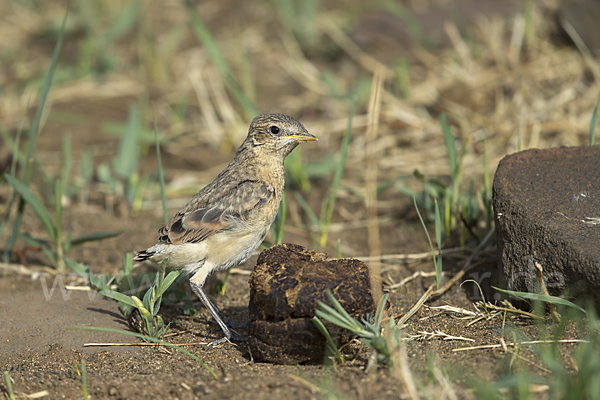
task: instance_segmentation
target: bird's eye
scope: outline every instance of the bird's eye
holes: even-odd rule
[[[278,134],[280,130],[277,126],[271,126],[270,128],[270,132],[273,134]]]

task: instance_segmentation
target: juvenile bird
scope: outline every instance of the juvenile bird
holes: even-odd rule
[[[210,343],[216,345],[229,339],[244,340],[244,336],[233,334],[221,317],[219,309],[213,304],[203,288],[207,277],[214,271],[225,270],[244,263],[260,245],[267,234],[278,211],[284,187],[284,159],[300,142],[317,140],[316,136],[311,135],[300,122],[284,114],[263,114],[254,118],[250,125],[247,137],[238,149],[235,157],[213,182],[201,189],[169,223],[158,231],[158,244],[138,252],[133,257],[134,261],[152,260],[159,263],[168,257],[168,266],[189,275],[191,288],[209,310],[227,337]]]

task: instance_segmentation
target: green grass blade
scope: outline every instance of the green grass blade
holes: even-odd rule
[[[19,235],[24,242],[26,244],[33,247],[41,247],[41,251],[50,261],[51,265],[57,265],[56,258],[52,249],[52,245],[50,242],[39,239],[33,238],[28,233],[24,232]]]
[[[598,114],[600,106],[600,94],[590,122],[589,133],[589,142],[592,147],[595,143],[595,135],[597,124]]]
[[[445,114],[441,114],[440,121],[445,145],[447,152],[448,159],[450,168],[450,171],[453,181],[455,180],[458,169],[458,160],[455,139],[452,133]]]
[[[433,244],[430,236],[425,223],[422,217],[417,204],[416,199],[417,198],[413,197],[414,206],[422,226],[426,234],[430,247],[432,255],[434,261],[434,265],[437,265],[437,259],[435,255],[435,252]]]
[[[444,217],[446,234],[447,238],[451,236],[453,224],[453,217],[451,211],[451,206],[454,202],[453,193],[447,190],[444,194]]]
[[[218,290],[218,294],[222,296],[225,295],[226,289],[230,275],[231,271],[229,268],[226,272],[219,291]]]
[[[435,224],[435,231],[438,248],[441,248],[442,242],[442,233],[443,229],[441,220],[441,216],[437,200],[438,199],[434,199],[435,209],[435,214],[434,218]]]
[[[93,175],[93,164],[92,155],[90,151],[86,150],[83,154],[80,161],[80,165],[79,176],[82,184],[89,184],[92,179]]]
[[[282,197],[281,203],[273,225],[273,233],[275,244],[277,245],[282,243],[284,235],[284,228],[287,210],[286,197],[284,190]]]
[[[137,303],[130,297],[126,295],[116,291],[110,290],[103,290],[98,293],[106,297],[108,297],[136,308],[139,308]]]
[[[334,324],[340,327],[348,330],[354,332],[356,328],[355,324],[348,320],[343,318],[341,315],[336,312],[336,310],[327,306],[322,303],[317,303],[321,309],[315,310],[316,316]]]
[[[159,274],[157,274],[156,277],[155,281],[152,287],[146,291],[142,300],[142,306],[153,314],[154,306],[154,302],[153,302],[155,299],[153,295],[154,291],[157,287],[158,280]]]
[[[97,241],[106,239],[120,235],[124,231],[122,229],[118,231],[108,232],[97,232],[89,234],[82,235],[75,238],[71,240],[71,246],[76,246],[88,242],[93,241]]]
[[[343,363],[344,361],[342,356],[334,342],[330,334],[326,328],[320,320],[316,316],[311,319],[313,323],[320,332],[325,338],[330,348],[334,353],[339,361]]]
[[[383,311],[387,302],[389,297],[389,293],[385,293],[381,298],[378,305],[376,310],[374,323],[377,328],[379,328],[383,317]]]
[[[492,191],[491,184],[489,176],[488,161],[487,152],[487,135],[485,129],[483,129],[483,153],[484,185],[482,199],[485,207],[486,223],[486,231],[489,231],[493,219],[492,198]]]
[[[133,29],[140,15],[140,1],[133,1],[131,2],[124,2],[122,10],[117,16],[113,23],[106,32],[105,41],[109,43],[116,41],[125,35]]]
[[[246,42],[242,42],[243,48],[239,52],[239,59],[238,64],[239,68],[240,84],[243,92],[248,98],[251,104],[256,104],[256,96],[257,92],[254,65],[252,57],[252,50]]]
[[[305,212],[311,221],[311,222],[315,227],[319,228],[320,226],[320,222],[316,215],[312,210],[306,201],[299,192],[294,192],[294,196],[298,202],[301,207]]]
[[[155,113],[154,104],[152,105],[155,142],[157,159],[157,163],[159,176],[159,180],[161,195],[161,199],[163,211],[163,218],[165,226],[169,223],[169,218],[167,204],[165,183],[164,174],[161,157],[160,149],[160,145],[158,137],[158,131],[156,117]]]
[[[227,88],[233,96],[243,108],[248,118],[252,118],[258,114],[256,108],[244,93],[234,79],[231,70],[222,55],[213,37],[204,21],[197,11],[193,2],[189,1],[184,1],[192,24],[194,32],[206,50],[211,60],[217,69]]]
[[[132,275],[133,271],[133,259],[132,261],[133,253],[124,253],[122,263],[123,269],[118,278],[118,292],[129,292],[136,288],[131,286],[135,286]]]
[[[180,275],[181,271],[171,271],[167,276],[161,283],[160,287],[157,292],[156,295],[157,298],[163,295],[166,290],[168,289],[177,278]]]
[[[396,83],[402,98],[407,99],[409,98],[411,93],[410,76],[410,67],[409,63],[406,58],[402,58],[396,65],[395,71],[397,76]]]
[[[88,279],[90,272],[89,268],[85,265],[81,263],[76,262],[72,259],[66,258],[65,260],[68,266],[77,273],[83,277],[87,279]]]
[[[64,258],[67,266],[84,278],[88,280],[90,287],[99,290],[111,290],[110,285],[111,279],[106,275],[103,276],[95,275],[90,271],[89,267],[81,263],[76,262],[68,258]]]
[[[123,258],[123,269],[124,275],[125,277],[130,276],[133,272],[133,261],[132,256],[133,258],[133,253],[124,253]]]
[[[126,335],[137,337],[146,341],[160,344],[176,350],[186,355],[201,364],[214,378],[218,380],[218,377],[214,371],[206,364],[200,359],[186,350],[176,345],[163,341],[159,339],[133,332],[109,328],[91,327],[77,326],[79,327],[67,327],[66,330],[82,330],[101,331],[105,332],[121,334]]]
[[[436,238],[438,249],[438,258],[434,259],[435,263],[436,281],[436,286],[438,290],[441,281],[442,267],[441,251],[442,247],[442,232],[443,228],[442,225],[440,212],[438,204],[437,199],[435,199],[435,230]]]
[[[23,180],[26,175],[25,169],[33,152],[34,146],[34,140],[37,135],[43,111],[51,85],[53,76],[56,68],[65,30],[67,18],[67,13],[65,13],[62,24],[53,53],[51,64],[45,79],[40,99],[33,122],[28,132],[28,141],[25,153],[23,169],[21,172],[21,179]]]
[[[277,9],[283,21],[287,26],[293,24],[294,20],[296,16],[296,12],[293,0],[277,0],[276,5],[277,3]]]
[[[333,295],[328,288],[325,293],[327,297],[339,315],[344,319],[351,325],[356,326],[355,331],[359,331],[363,330],[361,324],[357,320],[350,316],[348,312],[343,308],[339,302]]]
[[[328,233],[332,218],[336,202],[338,189],[340,184],[344,169],[351,136],[353,120],[356,109],[356,100],[353,100],[351,107],[346,130],[342,141],[340,153],[340,159],[336,168],[329,201],[327,205],[327,209],[324,220],[320,223],[321,229],[321,237],[320,244],[323,248],[327,242]]]
[[[113,165],[115,173],[122,179],[128,180],[133,172],[137,169],[137,162],[139,154],[138,135],[140,128],[140,119],[138,109],[136,105],[132,104],[129,110],[129,115],[125,129],[122,135],[117,156]]]
[[[438,256],[436,260],[435,266],[436,278],[436,290],[439,290],[440,286],[443,269],[442,260],[442,250],[440,247],[438,250]]]
[[[426,35],[423,30],[423,29],[415,15],[410,9],[399,2],[393,1],[384,1],[381,6],[384,10],[396,16],[406,28],[409,34],[413,40],[423,46],[425,41]]]
[[[69,179],[71,171],[72,163],[72,157],[71,134],[66,134],[63,140],[61,160],[61,164],[60,179],[62,183],[63,187],[63,192],[68,186]]]
[[[27,187],[29,185],[31,174],[31,163],[30,159],[32,155],[34,147],[34,142],[38,132],[43,111],[52,82],[52,80],[56,67],[61,48],[65,30],[68,12],[65,13],[54,50],[50,66],[45,79],[39,103],[31,126],[28,132],[28,141],[21,170],[21,179]],[[4,262],[8,262],[11,249],[14,245],[20,229],[21,220],[25,205],[25,201],[21,198],[13,225],[12,232],[7,241],[4,253]]]
[[[53,224],[52,218],[45,208],[40,199],[24,184],[20,182],[13,176],[5,172],[4,177],[9,184],[14,188],[16,192],[20,195],[22,200],[30,206],[44,226],[48,234],[54,242],[56,236],[56,230]]]
[[[320,301],[317,301],[318,309],[315,310],[316,316],[325,320],[333,324],[349,331],[356,335],[367,338],[371,338],[373,336],[371,332],[365,328],[360,322],[348,315],[346,311],[342,309],[343,312],[338,311],[336,308],[330,307]],[[337,302],[336,300],[337,306],[341,307]],[[333,306],[336,306],[335,302]]]
[[[87,375],[87,370],[86,366],[85,361],[86,360],[82,359],[81,364],[81,370],[82,384],[83,390],[84,400],[86,400],[90,397],[88,397]]]
[[[305,193],[311,192],[310,191],[311,186],[307,171],[302,161],[302,147],[297,147],[285,160],[285,170],[290,179],[291,184],[299,187]]]
[[[3,262],[8,263],[10,258],[10,254],[17,238],[20,234],[21,236],[20,229],[21,222],[26,202],[22,197],[19,197],[18,205],[16,214],[10,235],[7,241],[3,256]],[[25,182],[27,183],[31,180],[32,169],[28,168],[27,170]],[[9,216],[11,214],[6,214]]]
[[[61,179],[57,179],[55,183],[55,236],[54,240],[56,248],[56,266],[57,270],[61,272],[65,270],[64,251],[62,236],[62,184]]]
[[[9,400],[14,400],[16,399],[12,386],[12,382],[8,371],[4,371],[3,374],[7,392]]]
[[[576,309],[586,314],[587,314],[587,311],[575,304],[565,299],[559,297],[540,294],[535,293],[521,292],[502,289],[492,286],[492,288],[501,292],[526,299],[545,302],[563,305]]]
[[[158,271],[155,277],[155,281],[151,289],[147,291],[146,295],[144,297],[144,304],[146,304],[148,309],[151,311],[152,315],[157,315],[161,305],[162,299],[162,293],[159,293],[163,287],[165,279],[166,266],[168,262],[167,258],[160,263]],[[173,281],[168,284],[170,285]],[[165,291],[168,287],[167,285]]]
[[[335,170],[337,164],[332,156],[327,155],[320,160],[311,162],[306,164],[303,164],[302,167],[307,176],[317,178],[321,177],[325,177]],[[291,154],[295,154],[299,147]],[[286,164],[286,169],[287,171],[288,164]],[[285,159],[287,160],[289,157]]]

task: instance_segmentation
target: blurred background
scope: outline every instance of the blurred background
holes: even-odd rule
[[[0,1],[0,165],[3,171],[18,170],[14,149],[25,151],[28,131],[44,92],[44,84],[65,16],[64,36],[35,140],[33,188],[52,205],[52,181],[62,177],[66,227],[74,231],[107,230],[106,225],[144,231],[114,242],[112,250],[132,251],[154,241],[153,231],[162,224],[153,121],[156,117],[171,214],[227,164],[246,134],[251,117],[262,112],[282,112],[299,119],[320,142],[298,147],[287,160],[287,216],[284,240],[354,256],[396,253],[413,248],[425,251],[428,246],[414,210],[414,195],[427,221],[433,221],[436,200],[441,210],[445,237],[459,245],[481,237],[491,228],[491,180],[498,161],[506,154],[525,149],[588,144],[591,115],[597,102],[600,73],[597,61],[600,45],[593,34],[599,6],[595,1],[524,0],[498,1],[491,0],[369,1],[338,0],[200,1],[163,1],[80,0],[70,1]],[[92,264],[105,265],[94,246],[79,255]],[[24,219],[33,228],[40,222]]]

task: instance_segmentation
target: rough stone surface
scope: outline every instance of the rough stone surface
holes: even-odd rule
[[[493,183],[493,199],[501,263],[509,289],[518,291],[539,292],[540,281],[535,268],[536,263],[542,266],[545,283],[551,295],[567,294],[575,296],[591,296],[596,303],[600,304],[600,146],[583,146],[579,147],[565,147],[543,150],[530,150],[506,156],[499,164]]]
[[[321,362],[324,354],[325,339],[312,323],[318,300],[328,304],[325,293],[328,288],[348,313],[357,319],[374,312],[374,303],[371,291],[368,267],[363,262],[355,259],[346,259],[327,261],[326,253],[317,253],[301,246],[290,244],[282,244],[266,250],[262,252],[250,277],[251,290],[249,308],[250,322],[248,332],[250,347],[255,360],[285,364],[293,364],[309,362]],[[332,326],[325,324],[330,332],[340,330]]]

